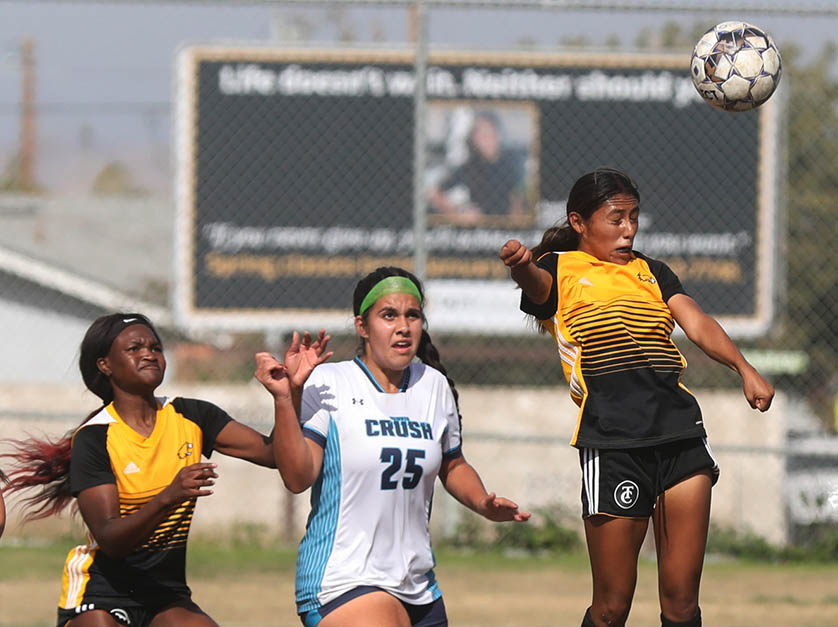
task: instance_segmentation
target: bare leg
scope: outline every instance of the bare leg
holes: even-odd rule
[[[156,614],[150,624],[150,627],[219,627],[215,621],[200,609],[198,605],[191,601],[179,603],[164,609]]]
[[[590,615],[596,625],[621,626],[625,624],[630,610],[637,579],[637,560],[648,526],[648,519],[614,518],[602,515],[597,515],[585,519],[585,530],[592,570],[593,586],[593,594]]]
[[[658,560],[659,595],[662,614],[671,621],[682,622],[692,619],[698,611],[700,581],[708,533],[712,482],[709,470],[691,475],[667,490],[659,497],[653,520]]]
[[[70,620],[65,627],[120,627],[119,623],[105,610],[92,610],[80,614],[76,617]]]

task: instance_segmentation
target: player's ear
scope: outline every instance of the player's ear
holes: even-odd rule
[[[365,325],[364,320],[362,316],[358,315],[359,316],[355,316],[355,326],[356,332],[360,337],[364,339],[368,339],[368,334]]]
[[[586,228],[585,222],[582,217],[578,212],[570,212],[568,215],[568,222],[570,225],[577,233],[582,234]]]
[[[97,359],[96,364],[99,371],[103,374],[108,377],[111,375],[112,371],[110,367],[106,356],[101,358]]]

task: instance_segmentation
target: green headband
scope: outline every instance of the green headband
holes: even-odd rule
[[[414,296],[421,304],[422,298],[418,288],[414,282],[407,278],[402,276],[390,276],[380,281],[367,293],[362,302],[359,311],[359,315],[363,315],[375,302],[385,295],[396,293],[402,293]]]

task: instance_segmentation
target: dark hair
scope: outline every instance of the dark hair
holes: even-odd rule
[[[28,510],[23,520],[36,520],[61,512],[72,500],[69,472],[73,436],[77,427],[55,441],[47,437],[22,440],[6,440],[12,447],[12,452],[0,454],[0,457],[12,459],[6,491],[10,493],[38,487],[42,488],[39,492],[22,500],[22,509]],[[142,324],[148,327],[159,341],[159,335],[149,320],[144,315],[137,313],[114,313],[98,317],[87,330],[80,347],[79,368],[86,387],[103,401],[103,405],[87,415],[80,426],[84,424],[113,400],[113,390],[107,377],[99,370],[96,362],[107,355],[114,340],[126,328],[135,324]]]
[[[574,184],[568,196],[566,212],[568,217],[573,213],[577,213],[586,221],[590,219],[593,213],[607,201],[619,194],[627,194],[640,200],[640,194],[636,184],[628,174],[614,168],[601,167],[580,177]],[[562,225],[551,227],[545,231],[539,244],[532,248],[532,253],[535,260],[546,252],[576,250],[579,244],[579,235],[566,220]]]
[[[364,277],[357,283],[353,295],[353,312],[356,316],[361,315],[364,324],[368,322],[369,308],[363,314],[359,313],[361,305],[365,297],[376,284],[386,278],[394,276],[405,277],[415,284],[423,300],[424,294],[422,285],[416,276],[404,269],[392,266],[384,266],[378,268]],[[446,377],[454,397],[460,423],[463,419],[459,413],[459,395],[453,379],[448,375],[447,370],[441,361],[439,352],[433,343],[427,330],[423,328],[417,351],[417,355],[422,362],[438,370]],[[365,347],[365,342],[362,337],[357,354],[363,354]]]

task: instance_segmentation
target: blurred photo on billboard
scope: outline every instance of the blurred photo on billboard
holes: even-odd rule
[[[516,103],[445,101],[431,101],[428,106],[427,123],[428,158],[427,193],[429,208],[429,222],[433,225],[524,227],[532,224],[538,195],[538,108],[531,102]]]

